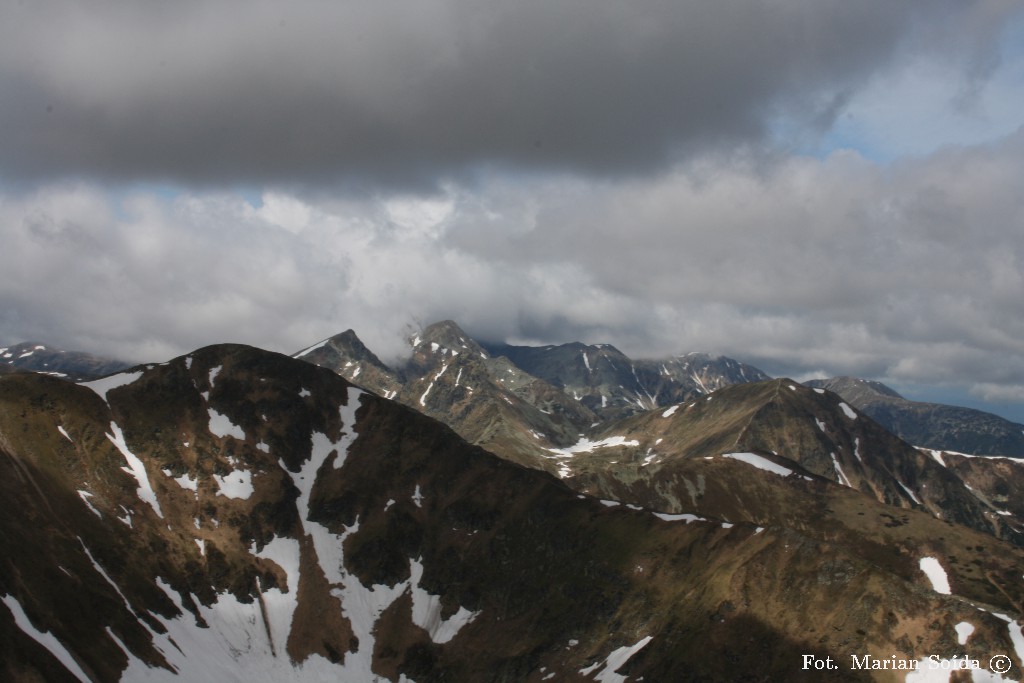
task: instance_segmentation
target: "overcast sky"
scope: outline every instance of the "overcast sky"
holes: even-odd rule
[[[289,353],[350,327],[383,357],[395,356],[408,327],[451,317],[477,338],[532,343],[607,342],[638,358],[698,351],[722,353],[796,379],[847,374],[882,380],[919,397],[955,397],[1024,422],[1024,5],[1018,0],[516,0],[254,1],[0,2],[0,344],[30,339],[132,360],[162,360],[212,342],[235,341]]]

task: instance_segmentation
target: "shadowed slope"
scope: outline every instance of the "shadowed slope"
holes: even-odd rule
[[[955,558],[941,555],[954,595],[937,594],[917,566],[919,556],[938,551],[922,542],[898,548],[887,567],[854,550],[790,530],[659,517],[655,512],[578,495],[548,475],[512,464],[466,444],[449,429],[404,407],[360,391],[330,371],[248,347],[219,346],[82,387],[37,375],[0,377],[0,537],[10,551],[0,561],[0,661],[8,681],[75,680],[80,674],[104,681],[196,680],[469,680],[591,680],[617,670],[631,680],[817,679],[798,667],[801,653],[840,657],[856,652],[953,655],[958,621],[973,623],[972,653],[1013,652],[1006,623],[966,602],[979,592]],[[985,571],[1000,576],[1022,565],[1019,551],[993,540]],[[999,611],[1018,614],[1021,595],[1016,581],[984,602]],[[836,680],[866,680],[866,673],[844,670]]]

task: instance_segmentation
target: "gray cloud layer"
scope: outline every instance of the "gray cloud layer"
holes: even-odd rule
[[[1024,129],[986,145],[961,146],[882,166],[850,150],[815,159],[786,153],[831,130],[853,101],[870,122],[892,120],[860,97],[879,88],[895,64],[927,65],[952,83],[953,105],[967,112],[999,66],[999,36],[1023,5],[1017,0],[800,0],[681,2],[397,0],[393,2],[186,2],[6,3],[0,15],[0,342],[38,339],[139,360],[160,360],[211,342],[238,341],[289,352],[350,326],[383,355],[397,354],[407,324],[454,317],[478,337],[543,342],[610,342],[637,357],[701,350],[731,354],[778,374],[846,373],[908,383],[962,387],[985,399],[1024,402],[1024,213],[1018,185],[1024,173]],[[241,184],[263,194],[254,207],[229,190]],[[924,115],[907,128],[927,128]]]
[[[383,354],[398,353],[401,330],[411,322],[455,317],[474,335],[494,339],[611,341],[637,357],[703,350],[732,354],[781,374],[846,373],[905,382],[972,387],[979,396],[1024,399],[1024,211],[1017,180],[1024,175],[1024,130],[996,145],[947,150],[917,161],[881,168],[851,153],[791,160],[770,170],[718,169],[713,176],[689,168],[646,182],[593,183],[567,176],[531,181],[497,178],[471,187],[452,185],[436,197],[393,196],[359,200],[267,193],[259,209],[229,195],[195,194],[166,203],[143,193],[116,202],[95,187],[51,188],[0,205],[0,220],[6,228],[0,326],[23,337],[57,338],[119,354],[158,359],[207,343],[234,339],[289,352],[351,325]]]
[[[853,90],[897,55],[936,46],[967,57],[962,75],[968,85],[985,76],[1001,19],[1016,5],[999,0],[965,3],[948,0],[719,0],[711,2],[577,0],[504,2],[397,0],[393,2],[222,2],[40,2],[6,6],[0,21],[0,177],[8,180],[71,177],[234,184],[354,178],[401,183],[426,182],[482,166],[579,171],[596,175],[653,170],[692,152],[764,143],[776,121],[785,120],[790,127],[826,126]]]

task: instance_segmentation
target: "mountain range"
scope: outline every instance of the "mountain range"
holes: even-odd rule
[[[1024,457],[1024,426],[986,412],[970,408],[907,400],[884,384],[851,377],[837,377],[826,380],[814,380],[807,382],[808,386],[827,389],[838,394],[892,432],[911,443],[926,448],[948,450],[976,455],[981,454]]]
[[[578,343],[533,348],[476,342],[452,321],[441,321],[426,327],[409,338],[410,356],[397,368],[386,367],[350,330],[296,353],[293,357],[334,370],[347,379],[381,395],[410,406],[453,427],[464,439],[520,463],[557,473],[561,468],[552,459],[552,449],[569,447],[600,424],[649,411],[657,407],[703,395],[731,383],[770,379],[761,371],[728,358],[695,354],[657,361],[633,361],[610,345],[590,346]]]
[[[131,367],[130,363],[101,357],[86,353],[59,349],[36,342],[25,342],[7,347],[0,347],[0,372],[9,372],[17,370],[43,373],[75,381],[80,381],[104,376]]]
[[[954,667],[967,655],[983,663],[981,680],[1019,680],[1024,661],[1024,518],[1022,461],[917,448],[885,429],[845,395],[765,375],[736,361],[693,354],[664,361],[632,361],[611,346],[518,347],[477,342],[449,321],[412,335],[408,360],[395,369],[383,363],[349,331],[288,356],[237,345],[220,345],[80,383],[31,371],[0,375],[0,535],[6,547],[0,572],[0,679],[15,681],[620,681],[825,680],[813,663],[837,662],[827,680],[909,680],[907,672],[857,668],[850,656]],[[995,654],[1009,657],[1010,673],[987,671]]]

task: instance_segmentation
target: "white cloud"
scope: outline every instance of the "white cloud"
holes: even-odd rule
[[[310,223],[313,218],[313,209],[307,204],[298,198],[279,192],[272,191],[263,193],[260,207],[254,211],[255,215],[271,225],[283,228],[295,234],[302,232]]]
[[[259,209],[228,193],[184,193],[172,202],[139,192],[115,201],[99,187],[58,187],[5,199],[0,207],[8,248],[0,258],[6,335],[37,338],[137,358],[156,358],[218,341],[240,341],[288,352],[352,326],[382,356],[398,355],[407,324],[453,317],[479,337],[614,343],[631,355],[648,356],[700,350],[730,354],[784,375],[851,374],[905,382],[1013,387],[1024,382],[1024,248],[1018,235],[1024,216],[1015,181],[1024,173],[1024,132],[993,146],[947,150],[921,160],[884,168],[847,152],[821,160],[801,157],[765,170],[712,163],[680,169],[647,181],[587,182],[565,176],[513,181],[497,176],[470,186],[450,185],[439,195],[376,195],[357,200],[268,190]]]
[[[970,387],[970,394],[987,402],[1002,403],[1024,403],[1024,384],[1009,385],[1005,385],[990,383],[979,383]]]

